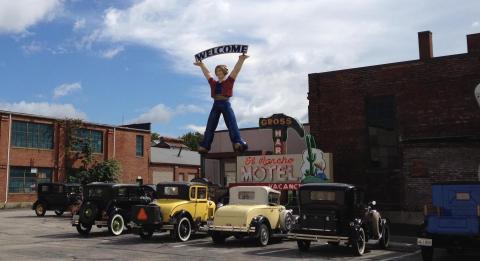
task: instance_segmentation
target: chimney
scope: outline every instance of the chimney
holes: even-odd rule
[[[468,53],[479,53],[480,51],[480,33],[476,33],[478,34],[473,34],[467,35],[467,47]]]
[[[433,58],[432,36],[432,33],[429,31],[424,31],[422,32],[418,32],[419,52],[419,56],[420,60],[424,60],[428,59]]]

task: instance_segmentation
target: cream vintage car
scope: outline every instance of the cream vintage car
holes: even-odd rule
[[[294,220],[291,211],[280,205],[280,192],[265,186],[239,186],[230,188],[229,194],[230,198],[230,204],[217,209],[213,221],[208,224],[208,230],[215,244],[223,244],[227,238],[234,235],[237,239],[245,236],[254,237],[260,246],[266,246],[272,237],[281,238],[286,235],[293,226]]]

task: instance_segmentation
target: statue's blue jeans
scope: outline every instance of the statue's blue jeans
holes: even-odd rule
[[[223,115],[224,120],[229,132],[230,139],[233,144],[237,143],[246,149],[246,142],[241,138],[239,129],[237,125],[236,118],[230,103],[228,100],[216,100],[213,104],[208,120],[205,132],[203,141],[199,145],[208,150],[210,150],[212,142],[214,137],[214,133],[218,125],[220,115]]]

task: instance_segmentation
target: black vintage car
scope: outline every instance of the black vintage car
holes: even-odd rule
[[[338,245],[342,243],[348,246],[351,246],[355,255],[363,255],[366,247],[366,243],[370,240],[374,240],[383,248],[387,248],[389,244],[390,232],[388,220],[381,217],[379,212],[375,210],[375,200],[368,204],[364,204],[364,193],[362,189],[352,185],[340,183],[313,183],[301,185],[298,192],[299,193],[298,202],[299,200],[300,216],[298,222],[294,229],[289,233],[288,238],[297,240],[297,244],[300,251],[306,251],[309,249],[311,242],[327,242],[331,245]]]
[[[93,225],[100,227],[107,227],[112,235],[121,235],[125,228],[129,227],[131,207],[134,205],[151,203],[152,199],[150,196],[155,194],[154,188],[148,185],[124,184],[119,184],[96,182],[85,185],[83,193],[84,200],[80,208],[78,215],[73,215],[72,225],[76,227],[78,232],[82,235],[88,235]]]
[[[76,211],[81,203],[81,188],[79,184],[71,184],[49,183],[39,183],[37,186],[37,199],[33,205],[32,208],[37,216],[44,216],[47,210],[54,210],[56,215],[60,216],[66,211],[70,211],[74,215]]]

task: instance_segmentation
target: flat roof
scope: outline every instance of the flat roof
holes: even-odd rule
[[[350,184],[342,183],[308,183],[304,184],[301,184],[300,189],[305,188],[311,188],[309,187],[316,188],[326,188],[343,189],[347,189],[354,188],[355,186]]]
[[[8,114],[34,118],[50,120],[63,121],[61,120],[69,119],[67,118],[60,118],[47,116],[31,114],[19,112],[0,110],[0,114]],[[97,123],[85,121],[82,120],[85,124],[97,126],[104,127],[119,129],[130,130],[144,132],[150,133],[151,131],[149,130],[133,128],[119,125],[113,125]]]

